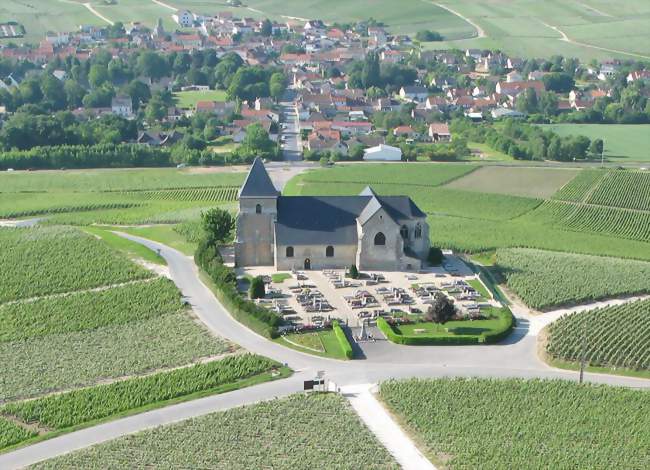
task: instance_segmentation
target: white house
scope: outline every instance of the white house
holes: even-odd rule
[[[192,27],[194,23],[194,15],[190,11],[186,10],[180,10],[172,16],[175,22],[181,26],[187,28]]]
[[[378,146],[372,147],[364,150],[364,155],[363,159],[367,161],[401,161],[402,157],[402,152],[400,148],[395,147],[383,144],[379,144]]]
[[[111,105],[112,113],[125,118],[129,118],[133,116],[132,104],[132,100],[130,96],[117,96],[112,99]]]

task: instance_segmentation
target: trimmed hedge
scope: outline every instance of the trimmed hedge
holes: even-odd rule
[[[235,271],[224,265],[216,246],[207,244],[204,240],[199,243],[194,258],[197,265],[209,276],[216,288],[215,293],[217,297],[235,319],[252,330],[268,338],[275,338],[279,336],[278,329],[282,322],[281,318],[274,313],[242,297],[237,289]]]
[[[345,333],[341,327],[338,321],[332,321],[332,327],[335,335],[345,355],[349,359],[353,359],[353,352],[352,347]]]
[[[495,343],[503,339],[509,335],[514,327],[514,318],[510,310],[506,308],[509,314],[506,325],[502,330],[474,335],[437,336],[425,335],[420,336],[404,335],[396,333],[390,324],[384,318],[380,317],[377,320],[377,326],[387,338],[389,340],[397,344],[412,345],[464,345],[487,344]]]

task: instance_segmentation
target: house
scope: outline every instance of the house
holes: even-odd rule
[[[597,77],[600,81],[605,81],[609,78],[614,77],[618,71],[620,67],[618,63],[612,62],[607,62],[602,64],[599,72]]]
[[[499,107],[491,111],[492,118],[496,120],[504,118],[509,118],[518,119],[525,118],[525,114],[515,110],[504,108]]]
[[[128,118],[133,117],[132,100],[130,96],[115,96],[111,101],[111,107],[112,113],[124,118]]]
[[[194,15],[190,11],[186,10],[180,10],[172,15],[173,20],[180,26],[185,28],[189,28],[193,26],[194,22]]]
[[[636,71],[630,72],[626,78],[627,82],[628,83],[632,83],[636,81],[650,82],[650,70],[639,70],[641,71]]]
[[[396,137],[402,137],[410,139],[415,139],[419,137],[419,133],[418,133],[409,125],[403,125],[397,127],[393,129],[393,135]]]
[[[307,145],[308,150],[315,152],[328,151],[338,153],[347,156],[348,148],[341,140],[340,131],[322,129],[320,130],[316,130],[308,136]]]
[[[365,134],[369,133],[372,129],[372,123],[364,121],[333,121],[330,127],[334,130],[339,130],[344,135],[354,135]]]
[[[451,142],[451,134],[447,123],[433,123],[429,125],[429,135],[430,139],[434,142]]]
[[[419,86],[403,86],[400,90],[399,95],[403,100],[419,102],[423,102],[427,99],[429,95],[429,91],[425,87]]]
[[[363,159],[367,161],[402,161],[402,152],[400,148],[383,144],[378,145],[364,150],[364,155]]]
[[[219,101],[198,101],[196,104],[196,113],[204,113],[213,114],[221,117],[229,115],[235,111],[235,103],[230,101],[223,102]]]
[[[523,80],[523,77],[517,71],[513,70],[506,75],[506,82],[508,83],[519,82]]]
[[[239,193],[239,209],[236,221],[234,249],[236,266],[274,266],[276,270],[313,269],[339,269],[354,265],[360,270],[421,270],[429,250],[429,228],[424,214],[408,196],[379,196],[368,186],[357,196],[282,196],[273,185],[261,159],[256,158]]]
[[[151,146],[164,147],[172,146],[181,140],[184,136],[184,134],[174,131],[168,133],[147,131],[142,131],[138,133],[137,143]]]

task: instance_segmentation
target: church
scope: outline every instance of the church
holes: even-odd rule
[[[429,251],[429,229],[425,215],[408,196],[379,196],[368,186],[357,196],[282,196],[274,186],[261,159],[256,158],[239,192],[239,210],[236,223],[235,252],[235,264],[240,267],[253,266],[274,266],[277,271],[320,269],[341,269],[355,264],[359,270],[377,270],[396,271],[421,269]]]

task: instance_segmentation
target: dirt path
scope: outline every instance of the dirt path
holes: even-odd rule
[[[91,13],[107,23],[112,26],[115,25],[113,21],[104,16],[96,10],[95,10],[91,4],[92,3],[86,2],[88,3],[83,3],[83,6],[88,9]]]
[[[608,52],[636,57],[650,60],[650,56],[620,50],[607,48],[577,41],[576,41],[568,37],[566,33],[561,30],[556,26],[551,25],[540,20],[540,23],[549,28],[554,30],[561,36],[558,40],[565,42],[575,45],[603,51]]]
[[[151,0],[153,3],[158,4],[158,5],[173,11],[175,12],[178,11],[178,8],[172,6],[159,0]]]
[[[417,448],[412,440],[393,419],[387,411],[379,402],[371,392],[372,385],[356,385],[342,388],[342,393],[348,400],[355,411],[370,430],[405,470],[435,470],[436,468]]]
[[[460,18],[469,24],[476,29],[477,34],[476,38],[485,38],[488,36],[483,29],[476,23],[472,20],[464,16],[458,12],[443,4],[434,2],[430,2],[437,6],[448,11],[449,12]]]

